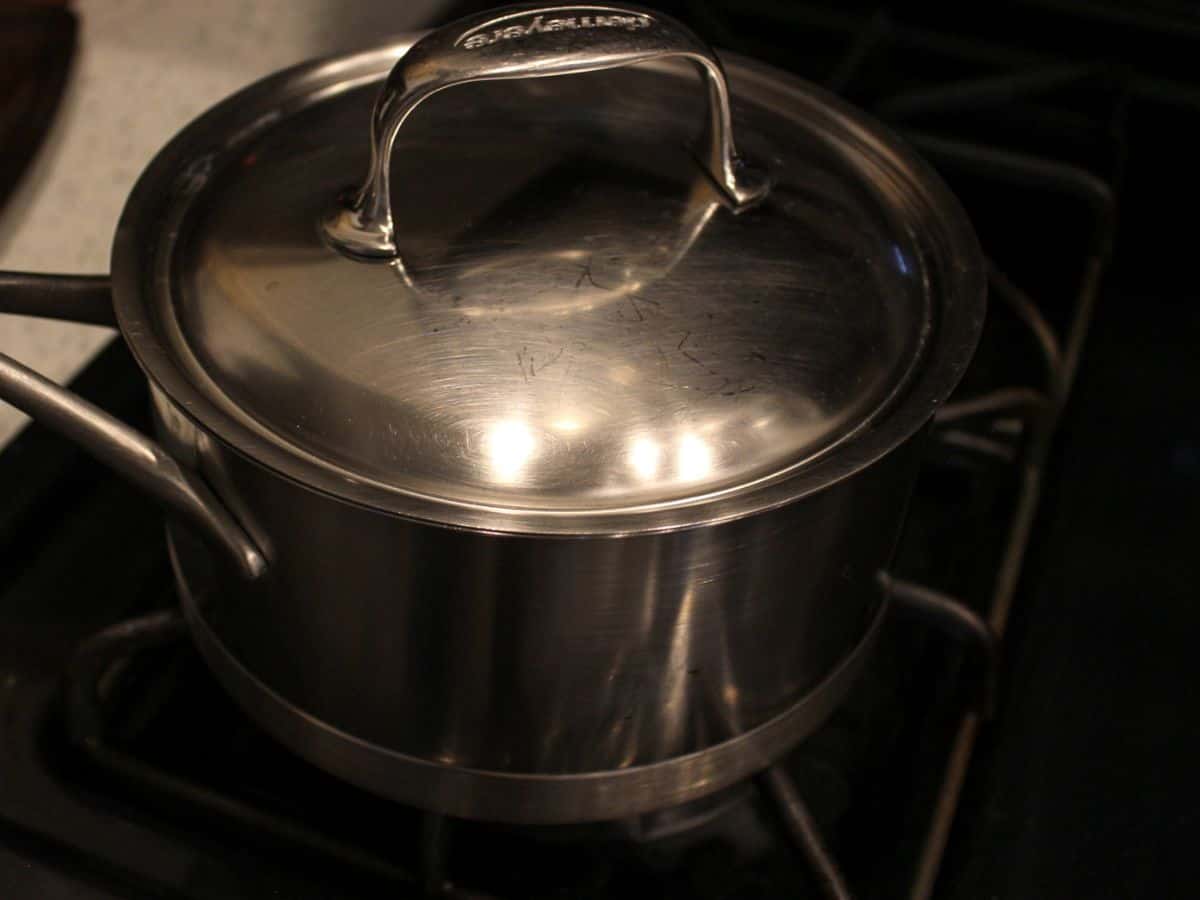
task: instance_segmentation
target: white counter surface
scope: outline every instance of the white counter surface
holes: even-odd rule
[[[108,270],[111,239],[126,196],[144,165],[182,126],[224,96],[270,72],[314,56],[386,41],[389,35],[437,22],[446,0],[202,0],[78,0],[74,5],[80,21],[79,47],[67,91],[45,144],[12,198],[0,214],[0,269],[72,273],[104,273]],[[0,349],[60,382],[75,374],[115,333],[108,329],[0,315]],[[9,441],[27,420],[17,411],[0,402],[0,447]]]

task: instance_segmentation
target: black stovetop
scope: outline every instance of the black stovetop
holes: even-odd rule
[[[1167,227],[1163,206],[1191,207],[1181,191],[1192,158],[1200,93],[1185,85],[1188,35],[1113,7],[1015,3],[985,19],[759,1],[728,8],[705,2],[672,9],[716,42],[794,69],[890,120],[942,171],[967,207],[994,267],[988,327],[975,365],[930,440],[895,572],[958,598],[1006,634],[994,716],[973,731],[982,690],[977,655],[913,615],[893,614],[869,671],[828,725],[790,756],[788,770],[856,897],[909,897],[938,823],[953,822],[934,897],[1178,897],[1189,890],[1200,731],[1187,703],[1200,665],[1192,646],[1200,616],[1194,536],[1200,533],[1200,434],[1190,390],[1200,375],[1200,308],[1192,303],[1186,228]],[[309,767],[260,733],[221,692],[168,617],[174,602],[158,510],[73,448],[34,426],[0,454],[0,897],[256,897],[413,896],[449,885],[458,897],[819,897],[827,894],[760,784],[750,783],[694,817],[695,828],[672,834],[670,815],[571,829],[505,828],[436,818],[377,799]],[[144,384],[119,343],[104,351],[74,386],[125,420],[146,426]],[[98,632],[124,621],[159,615],[156,645],[95,664]],[[967,730],[970,762],[954,816],[939,813]],[[989,397],[981,414],[964,402]]]

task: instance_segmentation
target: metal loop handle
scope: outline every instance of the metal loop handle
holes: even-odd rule
[[[683,57],[695,63],[705,77],[709,95],[707,131],[702,161],[734,210],[739,212],[765,195],[769,183],[738,164],[732,138],[728,87],[722,66],[710,48],[681,23],[659,13],[628,6],[586,5],[545,7],[511,7],[469,17],[429,33],[413,45],[392,70],[375,105],[371,128],[372,156],[366,181],[345,206],[337,209],[323,222],[326,236],[334,246],[352,256],[370,259],[389,259],[397,256],[389,189],[390,160],[397,133],[411,112],[432,94],[455,85],[472,82],[583,73],[673,57]]]

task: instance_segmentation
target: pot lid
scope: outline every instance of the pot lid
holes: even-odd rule
[[[812,87],[730,57],[723,68],[689,32],[657,13],[606,6],[486,14],[435,32],[410,48],[381,89],[382,69],[337,83],[323,82],[247,126],[191,170],[186,207],[171,230],[169,309],[160,323],[190,382],[259,441],[351,482],[451,506],[572,513],[685,506],[770,481],[805,467],[884,417],[924,364],[938,323],[944,268],[976,263],[941,259],[930,226],[948,200],[875,132]],[[367,185],[346,192],[369,171]]]

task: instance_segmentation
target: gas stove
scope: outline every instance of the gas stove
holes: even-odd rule
[[[1189,149],[1167,140],[1200,112],[1200,92],[1180,82],[1187,41],[1156,17],[1111,8],[1029,4],[987,19],[759,1],[670,8],[714,43],[799,72],[885,119],[939,169],[968,209],[989,258],[991,310],[976,362],[931,431],[891,585],[894,604],[867,670],[823,729],[762,775],[684,807],[602,824],[526,828],[464,821],[397,805],[350,786],[303,762],[248,721],[204,668],[180,621],[158,509],[65,442],[31,426],[0,455],[0,880],[4,897],[614,897],[905,897],[1168,896],[1183,888],[1198,730],[1178,714],[1194,664],[1187,644],[1200,617],[1182,551],[1200,503],[1200,444],[1193,418],[1181,423],[1160,385],[1196,378],[1200,318],[1179,300],[1181,269],[1163,254],[1182,238],[1155,231],[1170,156],[1183,164]],[[120,343],[106,349],[73,384],[81,394],[123,419],[147,428],[145,382]],[[1177,528],[1164,532],[1154,517],[1167,502],[1182,510]]]

